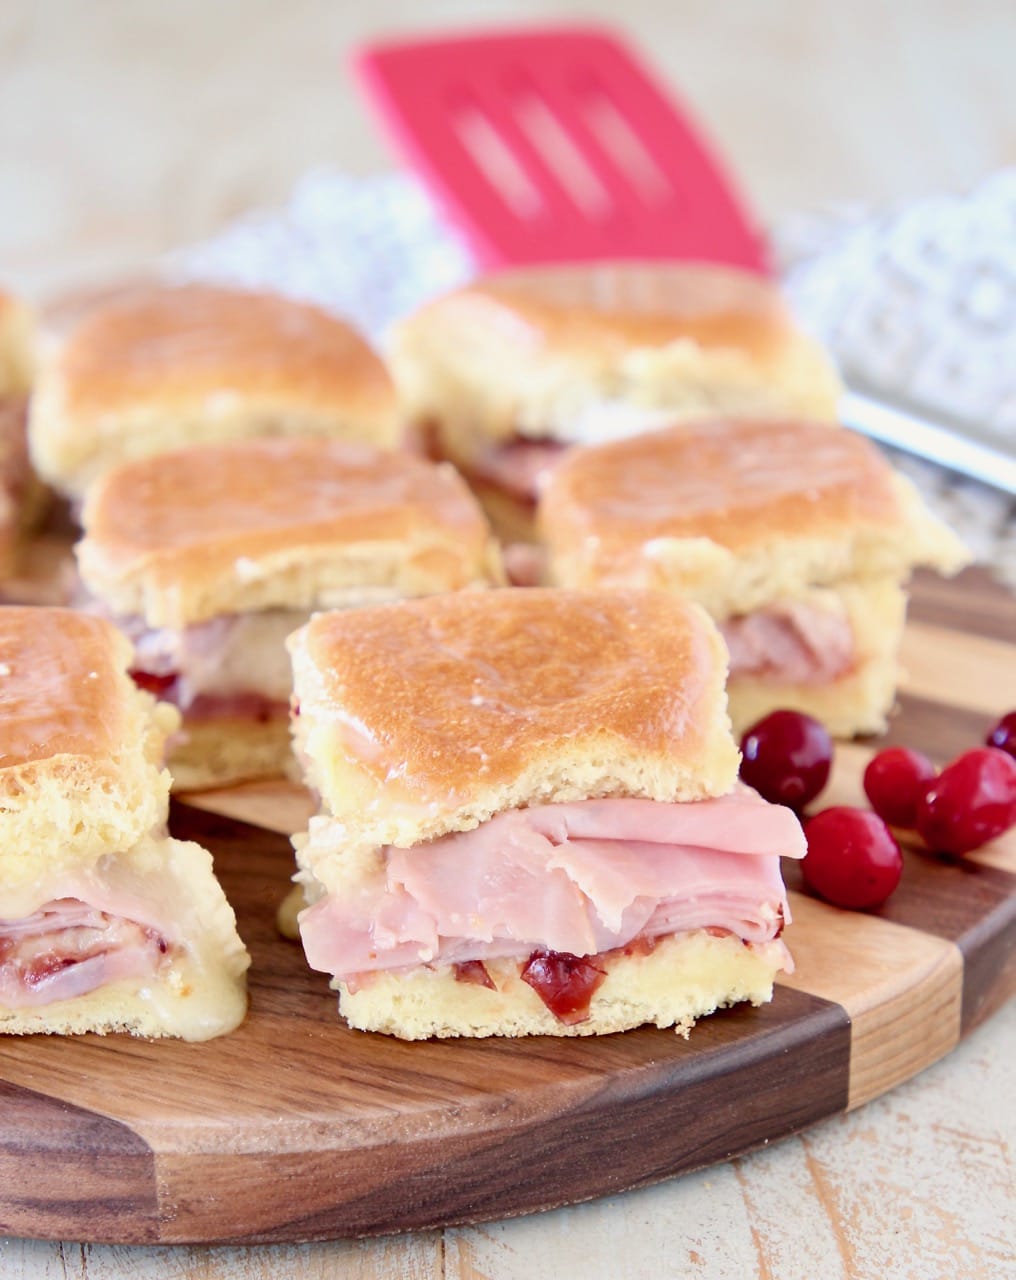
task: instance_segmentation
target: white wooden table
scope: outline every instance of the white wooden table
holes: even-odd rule
[[[361,172],[387,167],[388,158],[342,71],[350,44],[374,32],[475,22],[482,7],[459,0],[354,4],[339,0],[184,0],[88,5],[69,0],[4,0],[0,7],[0,281],[35,298],[74,285],[127,275],[164,251],[210,234],[244,209],[280,203],[301,174],[319,162]],[[518,1221],[370,1241],[247,1249],[131,1248],[0,1240],[0,1276],[29,1278],[83,1276],[96,1280],[178,1276],[241,1280],[257,1277],[529,1280],[533,1277],[772,1277],[781,1280],[875,1277],[1010,1277],[1016,1273],[1016,1190],[1012,1150],[1016,1132],[1016,1005],[1012,1002],[946,1059],[884,1098],[771,1149],[654,1188]],[[618,20],[695,107],[765,216],[851,197],[877,201],[959,187],[1016,158],[1016,5],[986,0],[835,3],[831,0],[684,0],[628,0],[624,7],[586,0],[584,14]],[[544,20],[565,15],[566,5],[493,1],[482,5],[483,18]]]

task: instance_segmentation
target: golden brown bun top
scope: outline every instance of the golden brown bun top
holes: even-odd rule
[[[689,337],[702,347],[731,346],[763,355],[793,324],[777,289],[758,275],[718,266],[632,263],[566,266],[510,271],[482,279],[426,306],[419,314],[416,323],[441,325],[446,318],[497,330],[508,346],[581,350],[593,357],[598,350],[628,346],[651,347]]]
[[[537,522],[549,556],[549,580],[563,586],[651,585],[683,591],[719,618],[799,595],[810,586],[881,575],[902,579],[919,563],[954,572],[970,559],[959,540],[927,511],[913,486],[894,471],[873,443],[847,430],[803,422],[743,420],[690,423],[606,445],[574,450],[554,469],[541,495]]]
[[[389,412],[394,395],[383,362],[349,325],[313,306],[274,295],[202,285],[152,287],[93,309],[65,339],[58,359],[67,413],[86,415],[114,411],[142,402],[169,409],[203,395],[232,394],[245,398],[292,397],[297,403],[344,407],[351,413]]]
[[[118,607],[117,586],[144,581],[144,590],[181,598],[201,581],[212,591],[205,603],[214,612],[232,612],[231,601],[210,597],[254,580],[271,566],[298,574],[312,556],[340,557],[348,549],[397,545],[404,560],[417,555],[439,557],[447,547],[448,577],[444,589],[455,589],[478,577],[492,545],[489,527],[470,491],[454,469],[406,454],[385,452],[365,444],[308,437],[289,437],[197,446],[127,464],[108,473],[90,490],[82,513],[86,536],[77,549],[82,573],[89,588]]]
[[[294,656],[298,742],[325,803],[351,827],[372,828],[378,842],[410,843],[445,830],[467,828],[500,809],[540,801],[619,793],[671,800],[718,793],[731,787],[738,766],[723,694],[725,651],[714,627],[698,607],[661,591],[575,592],[510,588],[488,593],[462,593],[371,609],[319,615],[288,641]]]
[[[900,522],[902,512],[891,469],[877,448],[866,439],[846,430],[830,431],[827,425],[792,422],[713,421],[687,424],[604,445],[573,450],[553,471],[541,499],[542,521],[556,536],[595,537],[602,542],[626,544],[660,538],[706,538],[735,552],[773,537],[816,536],[828,531],[852,533],[859,523],[891,528]]]
[[[96,758],[108,757],[120,749],[126,715],[125,694],[134,692],[124,673],[131,654],[131,645],[110,622],[67,609],[0,606],[0,772],[63,755]]]
[[[89,495],[83,517],[89,538],[114,556],[166,555],[197,547],[251,557],[284,544],[287,539],[328,539],[338,543],[408,538],[422,519],[445,526],[465,537],[486,537],[486,525],[467,487],[453,469],[407,454],[385,452],[364,444],[307,437],[252,440],[189,448],[123,465],[103,478]]]
[[[389,356],[407,419],[427,429],[448,458],[470,468],[491,444],[521,437],[591,444],[630,435],[673,422],[720,416],[790,416],[833,422],[841,388],[826,354],[796,326],[775,285],[757,276],[717,265],[636,262],[538,268],[487,277],[427,304],[394,328]]]

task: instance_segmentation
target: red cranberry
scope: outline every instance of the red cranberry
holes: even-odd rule
[[[832,739],[823,725],[806,714],[791,710],[775,710],[753,726],[742,736],[740,778],[767,800],[800,810],[818,795],[828,780],[833,752]]]
[[[879,906],[892,894],[900,880],[903,864],[900,848],[885,823],[877,814],[846,806],[826,808],[803,825],[808,847],[801,866],[805,882],[816,894],[837,906],[854,909],[865,909]]]
[[[1011,711],[1003,716],[993,728],[986,739],[986,745],[1000,749],[1016,759],[1016,711]]]
[[[927,784],[935,775],[936,769],[930,760],[921,753],[902,747],[892,747],[878,753],[869,762],[863,777],[864,791],[873,809],[887,824],[911,830],[916,824],[917,803]]]
[[[152,694],[157,698],[172,699],[179,676],[175,673],[162,675],[156,674],[139,669],[132,669],[128,672],[135,684],[140,688]]]
[[[927,786],[917,805],[917,830],[931,849],[958,855],[971,851],[1000,835],[1016,822],[1016,759],[993,747],[982,747],[966,752],[951,763]]]

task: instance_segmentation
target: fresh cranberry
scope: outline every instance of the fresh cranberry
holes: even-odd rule
[[[865,909],[879,906],[892,894],[900,880],[903,862],[899,846],[883,820],[875,813],[846,806],[837,806],[823,810],[803,825],[808,849],[801,866],[805,881],[816,894],[837,906],[854,909]]]
[[[1016,758],[1016,711],[1011,711],[1002,717],[990,732],[986,739],[986,745],[1002,750],[1012,757]]]
[[[828,780],[833,752],[832,739],[823,724],[801,712],[783,709],[774,711],[752,726],[742,737],[740,777],[766,800],[800,810],[820,793]]]
[[[917,805],[927,783],[935,776],[936,770],[931,761],[921,753],[904,747],[891,747],[876,754],[870,761],[863,774],[863,787],[869,802],[876,813],[887,823],[894,826],[911,829],[915,827]]]
[[[1000,835],[1016,823],[1016,760],[1001,750],[991,747],[982,747],[966,752],[951,763],[927,786],[918,803],[916,824],[919,834],[932,849],[957,855],[971,851]]]

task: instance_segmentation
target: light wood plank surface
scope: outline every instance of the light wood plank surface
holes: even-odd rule
[[[876,917],[843,911],[794,892],[791,897],[796,974],[781,978],[781,984],[807,990],[842,1005],[851,1017],[851,1062],[848,1105],[851,1109],[871,1100],[941,1058],[956,1045],[960,1037],[962,956],[956,944]]]
[[[485,20],[546,19],[574,13],[555,0],[489,0],[481,7],[459,0],[375,0],[369,7],[336,0],[263,0],[85,5],[69,0],[6,0],[0,7],[0,278],[34,297],[145,266],[159,253],[209,234],[249,207],[278,204],[305,170],[321,163],[361,172],[387,167],[388,157],[340,71],[350,43],[375,32]],[[1016,1006],[1012,1001],[942,1060],[893,1092],[771,1149],[653,1188],[517,1221],[379,1240],[244,1249],[128,1248],[0,1240],[0,1275],[27,1278],[252,1280],[256,1277],[511,1280],[534,1277],[825,1277],[1010,1277],[1016,1250],[1013,1167]],[[886,200],[969,184],[995,167],[1016,161],[1016,100],[1011,69],[1016,45],[1016,7],[993,0],[903,0],[891,6],[868,0],[847,6],[828,0],[628,1],[620,20],[705,120],[766,217],[838,199]],[[588,0],[582,14],[619,20],[619,8],[607,0]],[[1001,711],[987,681],[984,709]],[[994,855],[1011,870],[1013,853]]]

